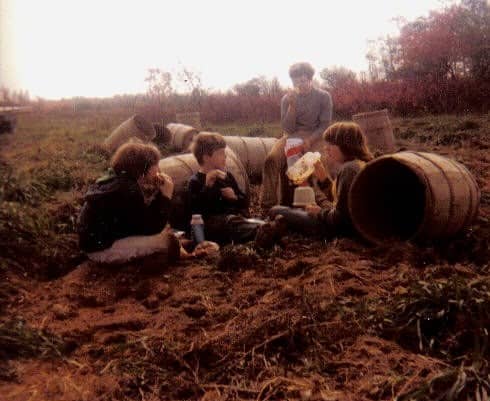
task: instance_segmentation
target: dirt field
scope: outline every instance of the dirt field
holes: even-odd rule
[[[180,263],[172,267],[131,265],[114,271],[91,265],[77,251],[73,225],[86,187],[104,168],[107,160],[96,146],[115,125],[108,118],[84,116],[41,116],[33,114],[20,118],[17,133],[0,136],[0,149],[2,180],[0,238],[4,244],[0,269],[0,401],[171,400],[412,400],[487,400],[490,389],[488,337],[490,322],[489,234],[490,224],[490,115],[427,117],[393,120],[398,148],[437,152],[462,162],[474,174],[482,192],[479,216],[470,229],[450,241],[420,246],[406,242],[374,248],[356,239],[317,241],[290,235],[271,251],[259,253],[249,246],[222,249],[220,258]],[[257,187],[253,187],[253,202],[257,201]]]

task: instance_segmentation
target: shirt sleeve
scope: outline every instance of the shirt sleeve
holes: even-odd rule
[[[200,180],[197,176],[192,176],[189,182],[188,186],[189,198],[190,206],[192,214],[198,214],[207,215],[209,211],[214,210],[215,206],[215,203],[219,201],[221,194],[219,189],[215,184],[211,187],[206,186],[204,182]]]
[[[291,113],[287,99],[286,94],[281,100],[281,126],[283,130],[289,134],[293,134],[296,130],[296,117],[295,113]]]
[[[320,214],[320,218],[325,224],[329,228],[334,231],[345,223],[349,221],[348,200],[348,195],[353,182],[359,170],[353,167],[352,167],[348,167],[341,170],[337,178],[336,185],[336,195],[337,195],[332,208],[323,210]]]
[[[330,209],[333,207],[332,200],[332,180],[328,177],[324,182],[320,182],[316,179],[313,180],[313,187],[315,195],[315,200],[318,205],[323,209]]]
[[[230,203],[236,208],[239,209],[247,209],[248,207],[248,199],[246,195],[241,191],[234,177],[231,173],[227,172],[227,184],[232,188],[235,193],[236,197],[237,195],[237,200],[226,200]]]
[[[320,107],[319,124],[318,128],[313,131],[312,135],[312,139],[315,140],[320,139],[321,136],[331,123],[332,115],[332,102],[330,94],[326,91],[322,91],[320,99]]]

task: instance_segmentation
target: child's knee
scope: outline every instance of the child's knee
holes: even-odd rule
[[[284,206],[277,205],[272,207],[271,207],[269,211],[268,212],[268,216],[272,219],[273,219],[278,215],[283,215],[284,213],[288,208]]]

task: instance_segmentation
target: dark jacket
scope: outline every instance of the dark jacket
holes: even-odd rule
[[[97,180],[95,184],[90,186],[85,196],[85,201],[80,214],[78,222],[79,246],[85,252],[99,251],[110,247],[116,240],[130,236],[155,234],[163,230],[167,221],[170,200],[162,195],[159,191],[149,205],[145,204],[143,194],[136,180],[123,174],[119,175],[113,173]]]
[[[245,194],[240,190],[236,181],[232,174],[228,172],[225,180],[217,179],[213,187],[205,187],[206,174],[197,171],[189,180],[188,185],[189,197],[192,214],[201,214],[205,220],[208,216],[237,214],[248,215],[248,200]],[[231,187],[234,191],[238,199],[232,200],[225,199],[221,194],[221,189],[226,187]]]

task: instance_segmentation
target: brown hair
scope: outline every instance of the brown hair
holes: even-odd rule
[[[323,137],[325,141],[338,146],[344,155],[346,161],[357,159],[367,162],[373,159],[373,155],[368,148],[366,138],[358,124],[351,122],[339,122],[332,125],[324,132]]]
[[[313,77],[315,71],[311,64],[306,62],[300,62],[294,64],[290,66],[289,71],[289,75],[291,79],[300,77],[304,75],[305,76],[309,79],[311,80]]]
[[[110,163],[116,174],[124,173],[135,179],[138,179],[145,174],[146,174],[151,167],[158,163],[161,157],[161,154],[157,147],[151,144],[147,144],[135,142],[129,142],[119,147],[113,156]]]
[[[215,151],[226,147],[226,143],[222,135],[218,133],[206,132],[201,132],[195,136],[192,144],[191,145],[191,150],[200,165],[202,165],[204,161],[203,158],[204,155],[212,156]]]

